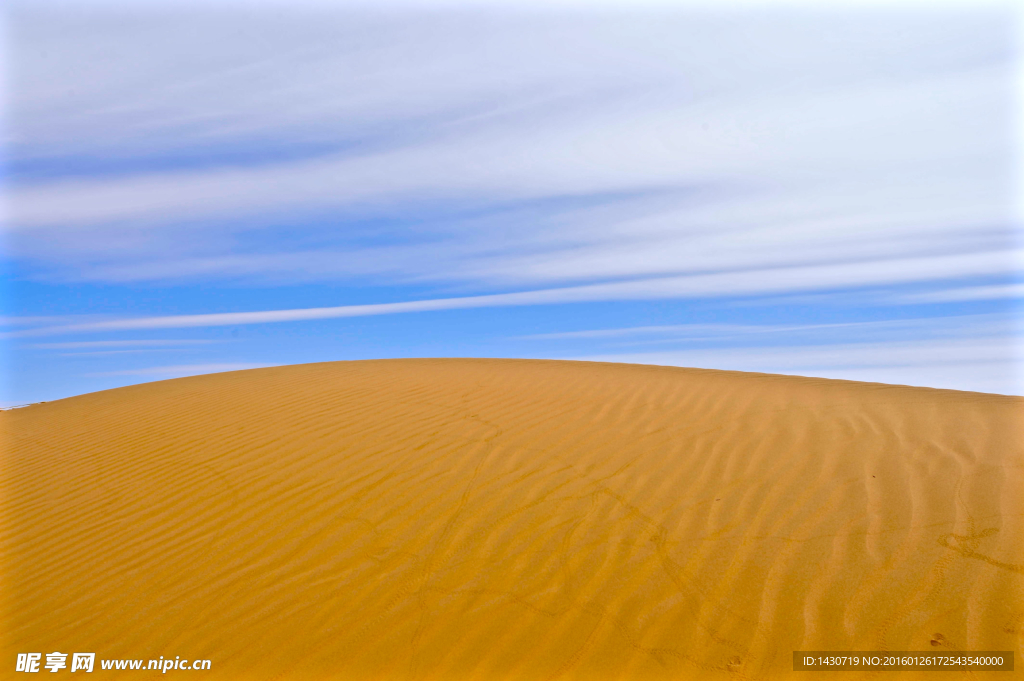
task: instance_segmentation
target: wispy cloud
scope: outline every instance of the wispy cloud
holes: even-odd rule
[[[40,343],[33,344],[28,347],[43,349],[56,349],[60,350],[75,349],[126,348],[151,348],[169,346],[183,346],[204,345],[223,342],[218,340],[212,340],[170,339],[166,340],[152,339],[138,340],[110,340]]]
[[[215,281],[270,283],[325,280],[462,284],[470,289],[531,288],[722,271],[828,266],[837,259],[890,266],[894,259],[936,258],[935,267],[916,271],[916,281],[942,276],[941,263],[1012,247],[1012,191],[1006,174],[1014,96],[1011,38],[999,9],[980,11],[832,15],[792,12],[733,14],[659,12],[555,14],[459,12],[397,16],[352,11],[342,23],[313,12],[265,15],[138,14],[16,13],[12,20],[15,52],[22,56],[10,114],[19,134],[11,148],[17,181],[9,194],[10,251],[39,279],[70,282]],[[833,275],[813,286],[859,285]],[[1019,263],[1002,263],[996,271],[1019,270]]]
[[[954,338],[927,340],[870,342],[806,346],[743,348],[705,348],[657,352],[596,354],[573,357],[581,360],[632,363],[772,373],[932,387],[1016,395],[1024,394],[1024,373],[1021,369],[1022,354],[1015,336],[983,338]]]
[[[539,306],[500,318],[561,316],[548,306],[576,303],[689,300],[671,309],[729,309],[721,318],[755,320],[802,306],[844,312],[832,318],[861,319],[870,305],[889,314],[901,305],[948,316],[1019,300],[1024,271],[1016,180],[1019,9],[993,4],[800,7],[799,1],[752,10],[743,3],[610,3],[602,10],[567,0],[559,7],[388,0],[390,11],[360,3],[236,4],[231,0],[192,4],[38,0],[14,4],[4,18],[11,67],[6,102],[4,253],[22,297],[0,324],[18,356],[9,373],[33,395],[67,383],[59,354],[135,353],[198,350],[201,341],[133,340],[129,337],[192,329],[393,315],[404,339],[418,338],[430,311]],[[680,325],[603,328],[581,308],[580,329],[514,343],[612,357],[614,346],[662,343],[663,352],[620,356],[714,360],[723,369],[866,371],[871,351],[899,358],[904,371],[924,371],[908,348],[920,342],[931,368],[1010,365],[970,359],[969,347],[996,352],[1017,331],[994,328],[978,316],[930,325]],[[289,362],[340,352],[331,339],[280,326],[246,338],[254,357]],[[171,376],[249,364],[179,364],[142,368],[96,358],[103,376]],[[462,331],[446,328],[429,350],[467,347]],[[844,343],[866,363],[839,366],[826,355]],[[46,316],[49,311],[123,310],[123,314]],[[379,352],[380,344],[349,343],[345,352]],[[22,343],[47,336],[67,336],[67,343]],[[510,327],[495,332],[504,341],[525,331]],[[419,351],[411,339],[396,353]]]
[[[117,350],[95,351],[67,352],[57,353],[61,357],[99,357],[117,355],[146,354],[174,352],[189,352],[189,349],[175,348],[137,348],[135,349]]]
[[[676,325],[642,326],[604,329],[595,329],[565,332],[560,332],[525,335],[518,338],[532,340],[583,339],[592,339],[615,338],[660,335],[676,337],[702,337],[710,335],[733,334],[747,332],[757,332],[765,330],[760,327],[749,325],[717,324],[680,324]]]
[[[95,321],[100,315],[56,315],[34,316],[6,316],[0,315],[0,326],[5,327],[43,326],[48,325],[68,324],[88,320]]]
[[[1024,282],[1014,284],[959,287],[912,294],[906,294],[899,297],[902,302],[917,303],[975,301],[986,300],[1020,299],[1024,297]]]
[[[172,377],[178,377],[259,368],[266,366],[262,364],[240,363],[211,363],[209,364],[174,365],[91,373],[87,376],[96,377],[137,376],[143,377],[156,376],[165,378]]]
[[[774,337],[783,337],[784,342],[801,346],[814,344],[828,337],[835,339],[855,338],[861,341],[884,338],[889,341],[901,336],[919,340],[940,337],[950,338],[965,337],[1009,337],[1019,331],[1020,324],[1014,317],[1004,314],[993,313],[934,317],[812,324],[686,324],[597,329],[527,335],[519,338],[528,340],[607,341],[632,344],[697,342],[728,340],[749,344],[771,343]]]
[[[601,301],[752,295],[855,285],[866,286],[916,280],[923,276],[956,273],[961,276],[992,274],[1013,266],[1015,253],[991,252],[977,254],[859,263],[847,263],[827,266],[784,268],[663,278],[511,293],[377,304],[295,309],[132,318],[36,328],[0,334],[2,338],[89,332],[208,327],[275,323],[443,310]]]

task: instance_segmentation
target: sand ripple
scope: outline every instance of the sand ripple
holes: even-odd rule
[[[100,658],[211,658],[210,672],[168,672],[211,679],[573,679],[764,678],[790,675],[792,650],[1016,650],[1019,668],[1024,634],[1024,398],[753,374],[596,363],[504,360],[392,360],[301,365],[179,379],[97,393],[0,414],[4,448],[2,472],[3,665],[19,652],[92,651]]]

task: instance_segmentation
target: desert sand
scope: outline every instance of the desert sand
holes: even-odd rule
[[[168,671],[169,676],[208,679],[581,679],[820,678],[820,673],[791,671],[793,650],[1013,650],[1018,672],[994,674],[1007,679],[1024,674],[1024,398],[963,392],[745,373],[585,362],[438,359],[323,363],[244,371],[164,381],[89,394],[2,413],[2,648],[11,673],[19,652],[95,652],[98,658],[210,658],[210,671]],[[102,672],[89,677],[151,678],[155,672]],[[846,671],[828,677],[851,680],[868,674]]]

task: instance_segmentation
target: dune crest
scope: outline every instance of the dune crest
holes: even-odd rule
[[[210,671],[172,673],[206,679],[548,679],[813,678],[791,669],[793,650],[1015,650],[1019,670],[1024,629],[1024,398],[745,373],[583,362],[437,359],[342,362],[260,369],[164,381],[75,397],[0,414],[4,453],[1,473],[4,665],[23,652],[95,652],[98,659],[210,658]]]

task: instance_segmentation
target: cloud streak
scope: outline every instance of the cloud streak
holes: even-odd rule
[[[183,346],[204,345],[224,341],[208,340],[183,340],[175,339],[169,340],[147,339],[145,340],[111,340],[41,343],[33,344],[29,347],[40,349],[58,349],[62,350],[73,349],[80,349],[84,350],[118,348],[146,348],[170,346]]]
[[[1009,355],[998,348],[1017,331],[963,315],[1006,309],[1023,296],[1024,252],[1013,167],[1016,157],[1020,12],[1008,5],[719,8],[167,4],[159,0],[129,10],[123,2],[19,2],[4,17],[9,61],[2,255],[16,295],[11,317],[0,318],[15,358],[8,370],[16,389],[31,397],[236,365],[241,359],[286,362],[420,353],[482,354],[546,348],[587,357],[648,343],[663,354],[631,352],[636,361],[720,361],[719,368],[863,372],[897,365],[869,361],[868,346],[885,353],[919,380],[926,370],[970,375],[965,366],[1011,375]],[[133,369],[121,360],[141,351],[194,351],[200,346],[154,339],[173,330],[275,324],[203,358],[236,364],[185,364]],[[872,315],[959,315],[957,321],[816,327],[816,319],[860,320]],[[581,328],[559,337],[521,339],[527,328],[559,330],[566,315],[554,305],[666,300],[665,304],[582,306],[572,312]],[[483,341],[464,326],[419,313],[520,307],[516,314],[459,314],[460,321],[487,320],[495,336]],[[330,319],[401,315],[394,323],[288,326]],[[830,340],[849,347],[850,366],[827,359]],[[83,365],[125,380],[77,381]],[[669,326],[678,321],[732,320],[746,324]],[[970,359],[968,340],[999,361]],[[793,327],[754,328],[765,319],[793,320]],[[928,364],[916,363],[909,347],[919,341]],[[94,359],[62,360],[59,352],[98,355]],[[602,325],[648,324],[640,329],[599,329]]]
[[[1024,298],[1024,283],[1013,284],[963,287],[912,294],[901,296],[902,301],[912,303],[936,303],[991,300],[1020,299]]]
[[[999,10],[981,11],[830,15],[809,13],[736,14],[648,12],[557,14],[453,12],[402,18],[370,12],[239,16],[214,12],[198,23],[192,14],[16,13],[12,20],[15,52],[23,57],[12,94],[14,184],[10,192],[7,228],[12,254],[34,278],[48,281],[285,283],[315,281],[458,284],[470,289],[531,288],[735,269],[812,266],[837,259],[879,261],[1010,248],[1014,219],[1007,166],[1014,96],[1010,39]]]
[[[1017,395],[1024,394],[1024,374],[1021,370],[1021,355],[1016,336],[872,342],[786,347],[737,348],[721,349],[711,348],[639,353],[612,353],[584,355],[573,358],[588,361],[616,362],[744,371],[887,383]]]
[[[113,371],[91,373],[87,376],[96,377],[137,376],[144,377],[156,376],[165,378],[172,377],[177,377],[260,368],[267,366],[262,364],[242,363],[210,363],[208,364],[174,365],[150,367]]]
[[[918,340],[940,337],[1006,337],[1012,335],[1019,329],[1013,318],[1002,313],[938,317],[908,318],[832,323],[800,324],[740,324],[730,323],[704,324],[700,323],[599,329],[527,335],[518,337],[525,340],[578,340],[609,341],[622,344],[677,343],[729,340],[740,342],[744,345],[772,342],[772,336],[783,337],[784,342],[803,346],[813,345],[824,336],[856,337],[864,341],[882,338],[891,342],[894,336],[911,336]]]
[[[362,305],[131,318],[44,327],[5,333],[3,338],[94,332],[209,327],[296,322],[313,320],[476,308],[609,301],[755,295],[854,285],[867,286],[917,280],[924,277],[948,276],[952,273],[960,276],[987,275],[1006,271],[1014,266],[1016,254],[1003,252],[860,263],[850,263],[827,266],[730,272],[499,294]]]

